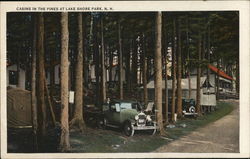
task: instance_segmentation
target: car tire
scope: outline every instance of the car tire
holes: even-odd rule
[[[130,136],[129,137],[134,135],[134,129],[130,122],[126,122],[124,125],[123,129],[126,136]]]
[[[191,113],[195,113],[195,111],[196,111],[194,106],[190,106],[189,109],[190,114]]]
[[[157,129],[153,129],[152,131],[151,129],[151,135],[154,135],[156,133]]]
[[[107,127],[107,119],[105,117],[103,120],[103,129],[106,129]]]
[[[105,118],[103,119],[98,119],[97,123],[98,127],[98,128],[102,129],[106,129],[106,124],[107,122]]]

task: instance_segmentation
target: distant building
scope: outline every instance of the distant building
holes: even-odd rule
[[[20,88],[25,89],[26,74],[25,70],[19,67],[19,71],[18,72],[18,68],[16,64],[12,64],[14,65],[8,65],[7,68],[7,77],[6,75],[7,79],[6,78],[7,82],[7,86],[10,86],[15,88],[19,85]]]
[[[55,64],[54,67],[54,84],[60,84],[60,64]],[[46,80],[48,85],[50,85],[51,79],[50,81],[51,77],[50,78],[51,75],[48,69],[46,71]]]
[[[115,65],[113,65],[111,69],[110,68],[106,68],[106,76],[107,78],[106,77],[107,81],[106,79],[107,82],[114,81],[119,81],[119,65],[117,64]],[[88,70],[89,68],[89,74],[91,81],[92,82],[96,82],[95,67],[95,65],[94,64],[90,64]],[[122,81],[125,81],[125,67],[123,67]],[[111,75],[112,73],[111,79],[109,75],[110,69],[112,71]]]
[[[210,69],[210,74],[209,81],[207,75],[207,70],[203,70],[203,75],[200,80],[201,98],[201,105],[206,106],[215,106],[216,104],[216,83],[217,77],[219,77],[219,87],[220,95],[227,94],[234,94],[235,92],[234,84],[234,79],[221,70],[217,69],[216,67],[212,65],[208,65],[208,69]],[[192,70],[190,78],[190,83],[191,91],[190,98],[192,98],[196,100],[197,80],[197,75],[196,70]],[[182,90],[182,97],[185,98],[189,98],[189,83],[188,78],[183,78],[181,82]],[[154,95],[155,97],[154,91],[155,87],[154,86],[154,80],[150,80],[147,85],[148,93],[148,99],[150,100],[154,100]],[[172,80],[168,80],[167,83],[169,97],[171,97],[172,93]],[[162,80],[163,97],[163,101],[165,101],[165,95],[164,97],[165,91],[165,80]],[[143,89],[143,87],[140,88]],[[143,91],[140,92],[143,93]]]
[[[8,65],[7,68],[6,76],[7,78],[7,86],[13,87],[15,88],[19,86],[19,88],[23,89],[27,89],[27,83],[28,79],[26,74],[27,72],[23,68],[19,67],[19,72],[16,64],[11,64],[13,65]],[[60,64],[55,64],[54,66],[54,70],[55,84],[60,84]],[[45,69],[47,70],[45,76],[46,74],[46,80],[48,85],[50,85],[50,75],[49,70]],[[47,68],[48,68],[48,66],[44,66]]]

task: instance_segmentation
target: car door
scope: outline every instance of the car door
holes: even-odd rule
[[[120,121],[120,112],[117,112],[116,107],[116,105],[121,105],[118,103],[110,103],[109,111],[108,111],[106,115],[107,121],[108,124],[117,125],[119,125]]]

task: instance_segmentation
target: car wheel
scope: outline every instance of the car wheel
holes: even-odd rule
[[[157,129],[156,128],[152,130],[151,131],[151,135],[154,135],[156,133]],[[156,124],[154,123],[155,128],[156,126]]]
[[[132,125],[130,124],[132,123],[126,122],[124,125],[124,132],[126,136],[133,136],[134,134],[134,129]]]
[[[107,119],[105,117],[103,120],[103,129],[106,129],[107,127]]]
[[[195,113],[195,107],[194,106],[190,106],[189,109],[190,114],[191,113]]]
[[[150,132],[152,132],[151,135],[154,135],[156,133],[156,129],[154,129]]]
[[[97,123],[98,127],[98,128],[105,129],[106,129],[106,124],[107,122],[105,118],[103,119],[98,119]]]

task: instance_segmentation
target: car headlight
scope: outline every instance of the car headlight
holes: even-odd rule
[[[138,120],[139,118],[139,116],[137,114],[135,117],[135,120]]]
[[[147,121],[152,121],[151,117],[149,116],[151,115],[147,115],[146,117]]]

